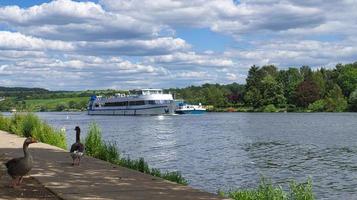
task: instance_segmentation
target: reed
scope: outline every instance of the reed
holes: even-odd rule
[[[124,167],[128,168],[158,177],[171,181],[176,182],[180,184],[187,185],[188,181],[182,176],[180,172],[162,172],[158,169],[154,168],[150,168],[147,162],[142,158],[136,159],[132,159],[128,157],[121,157],[120,152],[117,147],[117,143],[111,143],[105,142],[102,138],[101,131],[97,124],[93,123],[89,126],[89,131],[85,139],[86,153],[87,155]]]
[[[15,114],[11,117],[0,116],[0,129],[23,137],[27,137],[31,136],[41,142],[56,146],[66,150],[67,145],[66,142],[65,134],[59,131],[54,129],[49,125],[40,119],[37,115],[30,113],[25,114]]]
[[[262,178],[259,185],[256,189],[239,189],[233,190],[226,192],[220,191],[218,192],[221,196],[230,198],[236,200],[294,200],[315,200],[313,193],[312,188],[312,183],[310,179],[304,183],[297,183],[296,181],[292,181],[289,186],[289,191],[285,192],[281,186],[274,186],[271,181],[269,181],[264,178]]]

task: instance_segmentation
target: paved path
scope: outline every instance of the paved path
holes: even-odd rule
[[[161,199],[159,200],[169,199],[193,199],[197,200],[222,199],[216,195],[194,189],[174,183],[129,169],[121,167],[90,157],[84,157],[79,167],[70,166],[72,161],[69,154],[63,150],[56,147],[41,143],[30,144],[30,150],[34,159],[34,167],[30,173],[30,177],[24,180],[25,189],[29,184],[33,184],[36,190],[41,191],[41,199],[56,199],[50,194],[54,194],[60,199],[70,200],[87,199],[109,199],[138,200]],[[0,154],[7,158],[17,157],[23,155],[22,146],[24,139],[20,137],[0,131]],[[0,194],[0,199],[8,197]],[[13,199],[13,196],[8,195],[9,199]],[[36,180],[39,184],[36,187]],[[8,189],[9,192],[15,189]],[[0,180],[0,185],[4,183]],[[0,189],[5,188],[1,185]],[[1,177],[2,180],[6,177]],[[40,183],[43,187],[41,189]]]

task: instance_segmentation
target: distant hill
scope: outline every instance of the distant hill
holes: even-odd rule
[[[42,92],[40,93],[50,92],[49,90],[41,88],[34,88],[18,87],[1,87],[0,85],[0,92]]]

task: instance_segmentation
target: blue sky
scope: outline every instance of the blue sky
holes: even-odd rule
[[[87,1],[58,0],[52,1],[27,0],[2,0],[0,4],[0,86],[11,86],[41,87],[53,90],[75,90],[111,88],[126,89],[149,87],[169,88],[212,83],[224,84],[233,82],[244,83],[249,67],[253,65],[261,66],[271,64],[283,69],[308,65],[314,68],[323,67],[332,67],[338,63],[349,63],[357,60],[356,17],[357,3],[347,0],[336,1],[280,0],[243,0],[239,1],[225,0],[183,0],[179,1],[169,0],[109,0]]]

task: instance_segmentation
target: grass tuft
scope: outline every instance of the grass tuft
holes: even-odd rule
[[[255,189],[242,189],[232,190],[227,192],[221,191],[218,192],[220,196],[231,198],[235,200],[315,200],[312,190],[312,183],[310,179],[305,183],[297,183],[295,180],[290,183],[289,193],[284,191],[281,186],[274,186],[271,181],[269,181],[264,178],[262,178],[259,186]]]
[[[36,115],[31,113],[25,114],[15,114],[11,117],[5,117],[0,115],[0,129],[23,137],[32,137],[36,139],[41,142],[56,146],[66,150],[66,146],[67,147],[65,135],[64,133],[54,129],[52,127],[41,120]]]

